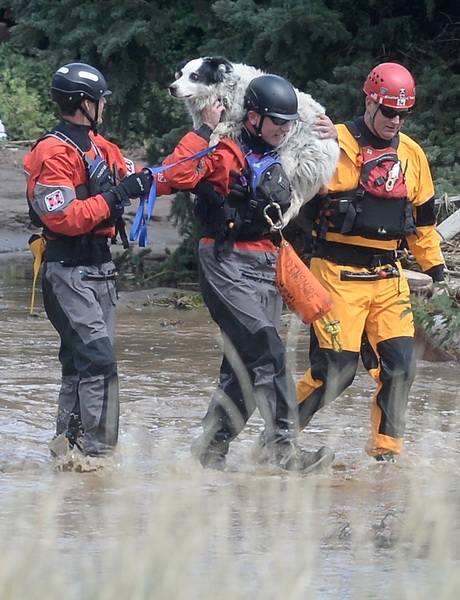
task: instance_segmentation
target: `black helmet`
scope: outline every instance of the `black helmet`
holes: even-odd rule
[[[253,79],[246,89],[244,100],[244,109],[254,111],[260,115],[265,116],[265,115],[282,118],[288,120],[295,120],[299,118],[298,111],[298,102],[296,93],[293,87],[288,81],[281,77],[276,75],[269,74],[259,76]]]
[[[59,68],[52,78],[51,87],[51,98],[58,104],[62,111],[69,114],[73,114],[83,99],[87,99],[97,101],[101,98],[112,93],[107,87],[106,81],[103,75],[95,68],[87,64],[81,63],[70,63]]]

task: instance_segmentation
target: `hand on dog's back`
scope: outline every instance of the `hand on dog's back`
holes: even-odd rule
[[[219,101],[215,101],[211,106],[206,106],[202,109],[200,114],[202,123],[209,126],[213,131],[219,123],[222,117],[222,113],[225,111],[225,107]]]

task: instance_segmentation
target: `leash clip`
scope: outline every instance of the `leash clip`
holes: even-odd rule
[[[265,219],[272,229],[277,230],[281,230],[283,227],[283,223],[282,221],[283,217],[280,205],[276,201],[271,203],[267,204],[263,211]],[[275,224],[270,216],[269,216],[267,210],[272,207],[273,207],[277,210],[278,214],[278,220]]]

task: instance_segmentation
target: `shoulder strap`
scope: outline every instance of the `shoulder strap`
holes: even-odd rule
[[[62,132],[60,130],[54,129],[47,133],[37,140],[36,144],[45,139],[51,137],[58,139],[63,142],[68,144],[75,148],[88,168],[90,166],[87,154],[78,146],[79,145]],[[99,149],[93,140],[90,140],[91,145],[97,157],[102,157]]]
[[[256,192],[258,184],[262,174],[273,164],[282,164],[276,152],[268,152],[259,157],[255,156],[251,150],[241,141],[240,146],[244,152],[245,158],[249,166],[250,174],[250,186],[254,198],[256,198]]]
[[[85,154],[81,149],[74,141],[59,130],[52,130],[40,138],[37,143],[47,138],[52,137],[56,138],[63,142],[67,143],[75,148],[84,160]]]
[[[344,124],[359,144],[361,148],[365,146],[373,146],[366,137],[364,133],[358,128],[355,121],[345,121]],[[400,139],[399,134],[395,135],[388,146],[396,150],[398,148]]]
[[[359,139],[363,137],[355,122],[353,121],[345,121],[344,124],[353,136],[357,139],[360,144],[361,145],[362,145]]]
[[[53,137],[73,147],[77,151],[81,158],[87,170],[89,170],[90,165],[89,164],[87,156],[75,142],[70,138],[62,132],[58,130],[52,130],[45,134],[38,139],[35,144],[33,148],[34,148],[42,141],[48,138]],[[94,148],[96,155],[100,156],[100,153],[96,145],[91,140],[92,147]],[[89,172],[88,177],[89,179]]]

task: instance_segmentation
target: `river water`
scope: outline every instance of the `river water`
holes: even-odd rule
[[[113,461],[94,473],[60,472],[50,457],[48,444],[52,438],[60,373],[57,336],[41,311],[41,296],[37,297],[37,317],[28,316],[30,281],[4,276],[0,283],[0,384],[0,599],[32,599],[211,600],[383,599],[390,598],[449,599],[460,597],[459,364],[420,362],[409,406],[405,453],[397,464],[377,464],[363,453],[369,425],[369,405],[373,382],[363,369],[344,395],[315,416],[308,430],[301,433],[301,444],[310,450],[324,444],[335,447],[337,457],[329,471],[304,477],[267,470],[254,462],[252,452],[263,421],[256,414],[230,449],[226,473],[204,470],[190,458],[189,445],[200,432],[200,423],[215,385],[220,359],[220,338],[205,309],[177,310],[125,302],[119,306],[116,345],[120,374],[121,402],[120,443]],[[299,377],[307,365],[307,331],[287,314],[282,323],[293,375]]]

